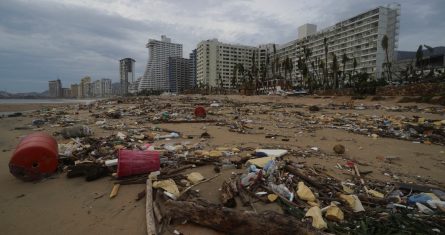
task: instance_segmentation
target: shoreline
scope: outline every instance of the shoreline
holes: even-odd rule
[[[43,107],[57,107],[62,105],[81,104],[86,104],[93,103],[100,100],[99,99],[95,100],[72,100],[58,99],[50,100],[34,99],[36,100],[30,99],[0,99],[0,115],[6,115],[11,113],[18,112],[31,111],[39,109]],[[12,102],[2,102],[6,100],[10,101]],[[34,102],[27,102],[28,101],[36,101]],[[25,102],[19,102],[24,100]]]

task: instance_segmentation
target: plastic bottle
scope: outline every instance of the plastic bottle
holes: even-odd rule
[[[413,195],[408,198],[408,204],[413,205],[417,203],[425,203],[429,200],[432,200],[432,197],[426,194],[422,193],[421,194]]]
[[[433,189],[432,191],[436,196],[440,198],[440,199],[445,201],[445,192],[442,191],[437,189]]]
[[[269,183],[269,186],[272,191],[288,199],[290,200],[288,201],[293,201],[294,195],[284,184],[277,185],[273,183]]]
[[[252,172],[248,174],[245,177],[241,178],[241,185],[245,187],[246,187],[252,184],[252,183],[257,176],[256,172]]]

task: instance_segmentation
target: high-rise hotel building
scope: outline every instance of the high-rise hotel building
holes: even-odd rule
[[[124,58],[119,61],[120,67],[120,77],[121,91],[121,95],[127,95],[129,92],[129,88],[130,84],[134,83],[135,71],[135,60],[131,58]]]
[[[211,87],[219,87],[221,83],[220,78],[224,88],[231,88],[231,81],[235,75],[234,74],[234,68],[236,64],[242,64],[246,74],[251,68],[254,61],[259,72],[260,67],[265,65],[266,55],[266,48],[261,48],[250,46],[235,44],[231,44],[220,42],[216,39],[201,41],[197,47],[197,54],[196,74],[197,84],[205,85]],[[236,83],[240,84],[240,78]],[[252,59],[255,54],[255,60]]]
[[[356,71],[366,72],[373,75],[376,78],[380,78],[383,71],[383,64],[386,58],[385,51],[381,44],[384,35],[388,36],[388,56],[390,61],[395,61],[395,50],[398,45],[400,6],[399,4],[391,4],[386,6],[381,6],[371,10],[362,13],[346,20],[339,22],[332,26],[317,32],[316,25],[308,24],[299,27],[298,32],[298,39],[279,46],[277,48],[277,55],[281,61],[287,57],[291,58],[294,64],[294,69],[293,74],[299,76],[297,65],[298,58],[303,57],[303,48],[307,48],[311,50],[312,54],[309,58],[310,63],[317,59],[325,61],[325,48],[324,41],[326,38],[328,50],[328,68],[332,62],[332,58],[331,53],[335,53],[340,64],[342,55],[345,54],[351,59],[346,65],[346,72],[351,71],[353,67],[352,59],[355,58],[357,62]]]
[[[138,91],[146,90],[157,91],[169,91],[168,66],[168,57],[182,57],[183,53],[183,49],[181,44],[172,43],[170,38],[169,38],[162,34],[161,40],[150,39],[146,45],[149,50],[149,56],[145,72],[143,77],[139,83]]]

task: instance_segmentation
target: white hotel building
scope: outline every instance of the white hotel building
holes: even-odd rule
[[[331,52],[336,54],[339,63],[342,68],[341,57],[344,53],[351,59],[346,66],[346,72],[353,70],[352,58],[356,58],[357,64],[356,71],[371,73],[375,78],[380,78],[382,71],[382,65],[385,61],[385,52],[381,45],[382,37],[388,35],[388,52],[390,61],[396,60],[394,52],[398,45],[400,4],[391,4],[387,6],[381,6],[340,22],[332,26],[317,32],[316,25],[306,24],[298,28],[298,38],[290,42],[276,46],[276,55],[282,63],[288,56],[294,64],[291,75],[294,82],[299,75],[297,64],[298,60],[303,54],[303,47],[308,48],[313,52],[308,61],[315,61],[316,58],[325,61],[324,38],[327,38],[328,52],[328,69],[332,61]],[[256,61],[258,70],[266,63],[266,57],[269,56],[270,62],[268,72],[269,78],[271,74],[271,64],[275,56],[273,52],[273,44],[267,44],[257,47],[234,44],[228,44],[220,42],[216,39],[201,41],[197,47],[197,82],[212,87],[220,86],[217,82],[221,76],[225,88],[230,88],[230,80],[234,77],[233,68],[237,63],[242,63],[246,72],[252,67],[252,53],[256,53]]]
[[[182,57],[183,53],[183,49],[181,44],[172,43],[170,38],[169,38],[162,34],[161,40],[150,39],[146,46],[149,50],[149,56],[145,72],[142,78],[139,83],[138,91],[146,90],[161,91],[169,91],[167,64],[168,65],[168,57]]]
[[[297,65],[298,58],[303,57],[303,48],[305,47],[311,50],[312,54],[308,59],[313,62],[316,58],[325,61],[324,37],[327,39],[328,51],[328,69],[332,61],[331,52],[336,54],[338,61],[341,67],[341,57],[344,53],[351,59],[346,66],[346,72],[353,70],[352,58],[356,58],[357,64],[356,71],[360,71],[370,73],[376,78],[380,78],[383,71],[382,65],[386,60],[385,50],[381,47],[381,42],[384,35],[388,36],[388,52],[390,61],[395,61],[395,50],[398,45],[400,4],[391,4],[386,6],[381,6],[340,22],[332,26],[317,32],[316,25],[308,24],[299,27],[298,32],[298,39],[279,46],[277,48],[277,55],[281,61],[288,57],[292,59],[294,66],[293,77],[299,76]]]
[[[197,57],[196,74],[197,84],[207,85],[210,87],[220,87],[219,78],[221,78],[224,88],[230,88],[231,84],[230,83],[234,76],[234,68],[236,64],[242,64],[246,73],[252,68],[252,58],[255,53],[255,62],[259,71],[260,67],[265,65],[266,55],[266,49],[257,47],[234,44],[229,44],[220,42],[216,39],[211,39],[199,43],[197,47]],[[238,77],[238,84],[240,80]]]

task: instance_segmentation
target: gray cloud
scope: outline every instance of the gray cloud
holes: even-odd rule
[[[393,2],[384,0],[366,1],[347,0],[325,1],[319,0],[305,1],[283,0],[278,1],[260,0],[204,0],[200,1],[164,0],[129,0],[111,1],[99,0],[95,1],[83,0],[44,0],[40,1],[18,0],[2,0],[0,4],[0,89],[14,92],[23,91],[42,91],[47,89],[47,81],[60,77],[65,87],[79,81],[81,77],[89,75],[96,79],[107,77],[118,82],[118,60],[125,57],[135,58],[137,75],[143,74],[148,53],[145,44],[149,38],[159,38],[161,34],[167,34],[174,42],[183,43],[185,57],[194,48],[199,41],[214,38],[224,42],[254,45],[271,42],[284,43],[296,38],[298,26],[305,23],[315,23],[321,29],[380,5]],[[445,18],[441,12],[445,7],[445,1],[439,0],[422,1],[418,0],[406,0],[401,2],[402,6],[401,25],[399,49],[408,50],[415,50],[418,44],[437,46],[445,44]]]

